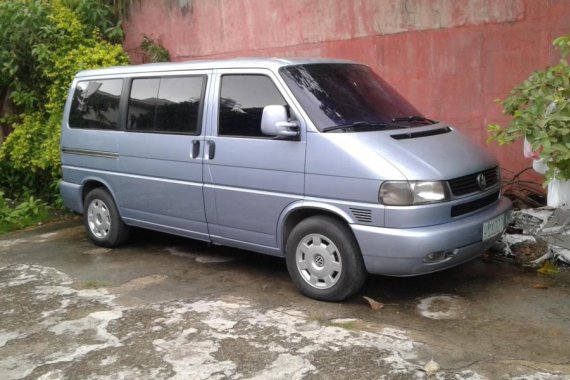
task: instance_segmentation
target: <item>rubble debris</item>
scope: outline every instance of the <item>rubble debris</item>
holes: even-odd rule
[[[544,207],[542,208],[526,209],[513,212],[513,221],[512,223],[513,227],[522,230],[523,233],[529,235],[537,235],[538,231],[545,225],[553,213],[553,209]]]
[[[526,194],[521,191],[512,190],[512,196],[513,196],[517,199],[532,207],[541,207],[545,206],[546,203],[544,202],[545,198],[544,196],[540,197],[538,194],[534,193]]]
[[[514,252],[514,256],[515,262],[521,265],[524,265],[529,263],[534,264],[539,264],[550,257],[550,253],[548,244],[542,239],[533,237],[533,241],[529,241],[523,242],[516,245],[512,245]]]
[[[544,189],[539,185],[538,177],[530,172],[534,169],[534,168],[530,166],[516,173],[505,168],[501,168],[501,172],[505,173],[503,182],[502,183],[503,194],[511,199],[515,208],[516,209],[540,208],[547,205],[547,199]]]
[[[539,266],[547,260],[558,261],[570,265],[570,209],[542,207],[540,208],[518,210],[513,212],[513,221],[501,239],[492,250],[513,259],[519,264]]]
[[[559,209],[554,210],[554,215],[548,221],[542,230],[543,235],[547,236],[546,240],[552,245],[568,249],[570,249],[570,209]]]

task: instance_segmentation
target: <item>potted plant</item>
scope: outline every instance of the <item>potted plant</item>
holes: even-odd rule
[[[555,38],[553,45],[559,50],[561,58],[558,64],[533,73],[524,82],[513,89],[507,98],[497,100],[503,107],[503,113],[512,117],[510,125],[506,127],[495,124],[489,125],[490,139],[498,141],[500,145],[512,143],[521,138],[525,138],[531,145],[533,151],[542,159],[546,166],[545,175],[545,183],[549,188],[549,197],[548,205],[554,207],[570,206],[570,67],[566,58],[570,52],[570,35]]]

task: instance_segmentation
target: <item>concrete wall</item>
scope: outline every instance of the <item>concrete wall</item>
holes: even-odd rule
[[[162,43],[170,52],[173,60],[188,60],[200,58],[247,56],[312,56],[346,58],[361,61],[371,66],[430,118],[447,121],[469,135],[481,145],[486,145],[486,124],[496,122],[507,123],[494,99],[505,97],[513,86],[525,79],[531,72],[556,62],[558,56],[550,44],[555,37],[570,33],[570,0],[282,0],[141,0],[133,4],[130,22],[126,23],[126,48],[137,63],[143,59],[137,48],[145,34]],[[522,157],[522,143],[500,148],[492,142],[488,147],[499,157],[502,166],[517,172],[531,163]]]

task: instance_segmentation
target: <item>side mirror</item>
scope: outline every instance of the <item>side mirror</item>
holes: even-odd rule
[[[298,124],[296,121],[288,121],[287,112],[285,107],[281,105],[270,105],[264,107],[261,122],[261,132],[265,135],[280,137],[295,137],[299,135]]]

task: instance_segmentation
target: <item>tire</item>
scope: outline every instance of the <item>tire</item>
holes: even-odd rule
[[[315,216],[303,220],[293,228],[287,240],[286,247],[286,263],[289,274],[294,283],[301,293],[312,298],[325,301],[342,301],[353,295],[360,290],[366,279],[367,275],[359,247],[352,232],[346,224],[334,218],[326,216]]]
[[[128,228],[121,219],[114,201],[112,197],[106,189],[102,188],[95,188],[87,194],[84,203],[84,222],[88,236],[97,245],[110,248],[118,246],[124,243],[128,240],[130,232]]]

